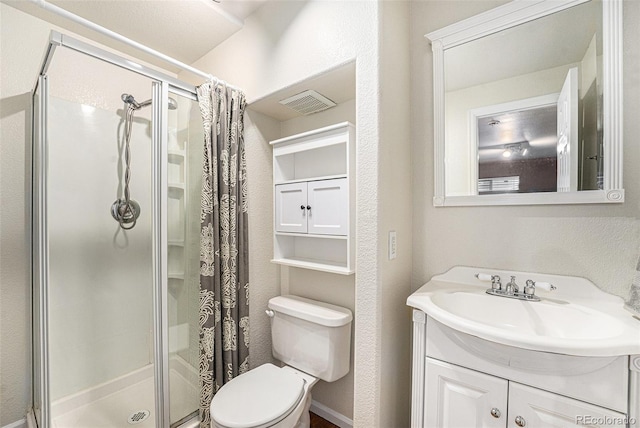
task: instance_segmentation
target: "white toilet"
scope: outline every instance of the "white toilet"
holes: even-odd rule
[[[311,402],[311,388],[319,379],[332,382],[346,375],[349,370],[352,313],[348,309],[296,296],[279,296],[269,300],[267,313],[271,319],[273,356],[287,365],[281,368],[271,364],[265,364],[235,378],[223,386],[215,395],[210,406],[212,428],[309,428],[309,409]]]

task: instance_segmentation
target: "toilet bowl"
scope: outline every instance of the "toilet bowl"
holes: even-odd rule
[[[309,409],[311,402],[311,389],[318,379],[287,366],[281,368],[269,363],[267,363],[236,378],[222,387],[213,398],[210,409],[213,428],[309,428]]]
[[[267,313],[271,320],[272,355],[286,365],[281,368],[269,363],[260,366],[231,380],[216,393],[210,405],[211,423],[212,428],[308,428],[312,386],[320,379],[332,382],[346,375],[349,370],[351,326],[352,315],[349,310],[341,307],[296,296],[278,296],[269,301]]]

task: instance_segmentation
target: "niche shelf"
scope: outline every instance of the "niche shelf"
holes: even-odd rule
[[[169,289],[173,294],[178,294],[183,287],[185,278],[185,240],[187,195],[186,194],[187,172],[186,151],[187,143],[186,139],[181,138],[184,131],[170,126],[168,130],[167,173],[167,229],[168,236],[167,245],[167,265]],[[184,141],[180,145],[179,141]]]
[[[338,124],[272,141],[273,151],[274,209],[274,254],[272,262],[283,265],[347,275],[355,273],[354,209],[355,193],[354,177],[355,169],[355,126],[348,122]]]

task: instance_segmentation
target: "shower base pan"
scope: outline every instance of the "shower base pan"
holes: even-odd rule
[[[155,428],[155,413],[153,365],[149,365],[143,368],[115,380],[61,399],[53,403],[52,408],[52,428]],[[172,361],[172,367],[170,371],[171,399],[171,414],[185,416],[197,410],[199,392],[197,386],[197,373],[185,363]],[[198,425],[198,421],[190,421],[180,425],[180,428],[192,428]]]

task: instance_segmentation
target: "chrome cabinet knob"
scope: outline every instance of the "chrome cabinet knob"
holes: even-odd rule
[[[526,426],[526,422],[524,418],[520,416],[516,416],[515,418],[515,422],[518,427],[524,427]]]
[[[492,408],[490,414],[495,418],[499,418],[501,417],[501,413],[499,409],[495,408]]]
[[[301,205],[300,208],[301,210],[305,210],[307,208],[303,205]]]

